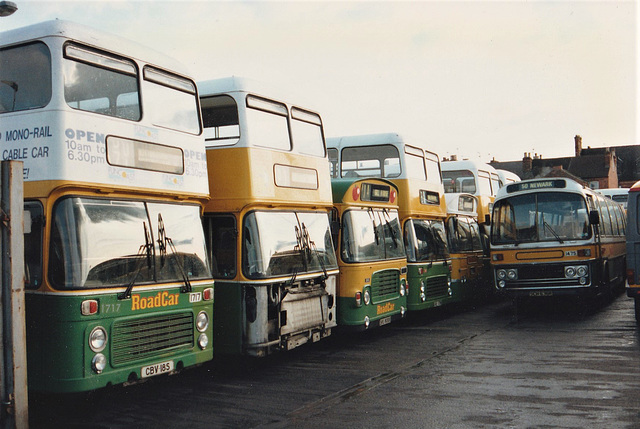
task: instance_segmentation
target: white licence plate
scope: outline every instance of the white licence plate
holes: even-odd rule
[[[173,371],[174,367],[173,361],[165,361],[167,362],[158,363],[153,365],[145,366],[141,368],[141,378],[145,378]]]
[[[382,326],[390,323],[391,321],[391,316],[380,319],[379,324],[379,326]]]

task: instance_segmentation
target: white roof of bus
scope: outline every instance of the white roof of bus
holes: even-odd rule
[[[603,188],[601,189],[596,189],[597,192],[599,192],[604,195],[621,195],[628,194],[629,192],[629,188]]]
[[[383,133],[360,135],[333,137],[326,138],[326,143],[328,148],[334,148],[339,149],[345,147],[367,146],[387,144],[404,144],[422,149],[426,152],[438,157],[438,154],[432,151],[427,149],[425,145],[421,145],[420,142],[414,143],[415,142],[407,143],[399,133],[389,132],[391,133]]]
[[[521,181],[521,178],[516,174],[510,171],[501,169],[495,169],[498,174],[501,180],[506,183],[506,180],[517,181]]]
[[[304,96],[296,95],[295,91],[285,89],[275,86],[263,81],[245,77],[237,76],[225,77],[197,82],[199,97],[222,94],[239,93],[248,93],[286,104],[290,106],[292,105],[316,113],[318,112],[314,109],[305,107],[307,104],[302,105],[291,100],[305,100]]]
[[[488,164],[477,161],[469,160],[458,160],[456,161],[442,161],[441,164],[442,171],[470,170],[480,170],[487,171],[490,173],[499,174],[495,168]]]
[[[351,136],[329,137],[327,139],[327,146],[338,148],[345,146],[364,146],[386,144],[403,143],[404,141],[402,137],[397,133],[377,133],[379,134],[356,135]]]
[[[189,76],[187,69],[183,64],[169,56],[125,38],[70,21],[60,20],[51,20],[0,33],[0,39],[3,46],[21,43],[46,37],[62,37],[80,42],[84,44],[130,57],[181,74]]]

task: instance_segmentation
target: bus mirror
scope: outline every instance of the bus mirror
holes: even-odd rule
[[[599,225],[600,221],[599,220],[599,214],[597,210],[591,210],[589,213],[589,221],[591,225]]]

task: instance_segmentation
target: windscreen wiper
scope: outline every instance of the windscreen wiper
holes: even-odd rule
[[[309,254],[309,250],[305,241],[304,232],[297,224],[294,227],[297,243],[295,247],[294,245],[294,250],[299,252],[301,257],[304,271],[307,271],[308,265],[308,261],[310,258]]]
[[[393,240],[393,242],[396,248],[398,247],[398,239],[396,235],[396,233],[393,229],[390,223],[390,216],[388,212],[388,209],[384,208],[383,213],[385,217],[385,221],[386,225],[389,230]]]
[[[373,223],[374,230],[374,234],[376,245],[379,245],[379,233],[375,219],[375,215],[372,207],[367,208],[367,212],[369,215]]]
[[[137,262],[136,270],[125,291],[118,295],[118,299],[127,299],[131,297],[131,292],[137,278],[140,273],[146,259],[147,269],[151,270],[153,246],[149,231],[145,221],[143,225],[145,237],[145,244],[141,245],[136,256]],[[145,255],[145,260],[141,259]]]
[[[546,221],[543,215],[543,223],[544,227],[548,229],[560,244],[561,243],[562,245],[563,241],[560,237],[554,230]]]
[[[175,259],[177,266],[182,278],[184,285],[181,289],[181,293],[192,292],[192,287],[188,277],[185,272],[183,267],[179,260],[177,251],[171,238],[167,236],[161,213],[158,213],[158,240],[157,240],[160,252],[160,261],[161,267],[164,267],[167,250],[167,243]]]
[[[310,252],[313,251],[318,259],[318,262],[323,272],[323,280],[325,280],[329,277],[323,260],[318,251],[314,241],[311,241],[308,231],[304,223],[302,223],[303,237],[305,238],[305,242]],[[311,254],[309,256],[311,259]]]

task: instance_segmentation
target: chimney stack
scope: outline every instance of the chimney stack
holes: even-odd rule
[[[523,167],[523,172],[526,173],[531,171],[532,169],[532,159],[530,153],[524,153],[524,156],[522,162]]]
[[[582,147],[582,138],[580,135],[576,135],[574,138],[575,144],[575,156],[577,157],[581,155]]]

